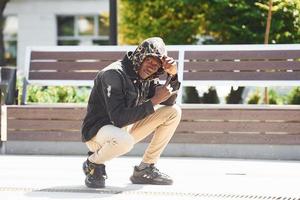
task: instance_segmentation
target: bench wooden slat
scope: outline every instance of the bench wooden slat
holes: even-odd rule
[[[8,130],[38,130],[43,131],[50,130],[55,131],[55,130],[59,131],[66,130],[80,130],[82,122],[81,120],[26,120],[10,119],[12,120],[8,120],[7,125]]]
[[[167,52],[168,56],[169,56],[176,60],[178,60],[179,56],[179,52],[177,51],[169,51]]]
[[[97,71],[96,69],[95,71],[91,72],[30,72],[29,77],[32,80],[45,80],[43,79],[52,80],[92,80],[96,77]]]
[[[171,140],[172,143],[176,143],[207,144],[267,144],[290,145],[299,145],[300,143],[300,136],[298,135],[276,135],[254,134],[228,134],[208,133],[198,134],[184,133],[176,132],[172,139]]]
[[[65,51],[32,51],[31,54],[31,60],[67,60],[65,61],[72,60],[87,60],[85,59],[102,60],[114,61],[116,60],[123,59],[123,58],[127,52],[125,51],[94,51],[96,52],[90,51],[69,51],[71,52]],[[175,59],[178,59],[178,51],[170,51],[167,54]]]
[[[266,110],[256,109],[258,110],[252,109],[198,109],[194,108],[196,109],[183,109],[182,114],[182,119],[183,121],[190,120],[188,121],[195,120],[204,120],[202,119],[209,120],[245,120],[249,121],[254,120],[259,120],[268,121],[266,120],[295,121],[300,122],[300,110],[288,110],[272,109]]]
[[[40,131],[36,132],[31,130],[30,131],[26,130],[22,130],[18,131],[11,130],[8,135],[8,140],[23,141],[81,141],[81,133],[78,131]]]
[[[300,80],[300,71],[295,71],[293,72],[242,72],[184,72],[183,76],[183,80],[254,80],[252,81],[259,80],[288,80],[286,81],[295,80]]]
[[[197,62],[185,62],[184,65],[184,69],[187,70],[205,71],[210,70],[216,71],[217,70],[231,71],[234,70],[251,70],[251,71],[259,69],[262,70],[300,70],[300,62],[298,61],[243,61],[239,62],[227,61],[205,62],[201,62],[195,61]]]
[[[297,134],[300,136],[300,123],[291,123],[283,122],[285,123],[273,122],[251,122],[247,121],[245,122],[219,121],[221,122],[215,121],[197,121],[193,122],[181,122],[178,127],[176,131],[183,132],[181,131],[190,132],[195,132],[199,131],[204,132],[225,132],[223,133],[232,132],[236,132],[248,134],[255,134],[255,132],[262,133],[270,132],[280,134],[290,133]],[[299,130],[296,133],[295,130]]]
[[[112,63],[111,61],[107,61],[87,62],[77,62],[65,61],[61,61],[59,62],[31,62],[30,71],[39,71],[52,70],[63,71],[67,71],[82,70],[80,71],[87,70],[100,70]]]
[[[47,108],[39,107],[41,108],[31,107],[14,107],[16,108],[11,108],[7,110],[8,118],[9,120],[14,119],[27,119],[31,120],[38,119],[49,119],[62,120],[66,119],[71,120],[82,120],[85,115],[86,111],[86,108],[82,107],[66,108]]]
[[[74,60],[74,61],[79,60],[85,60],[89,59],[96,60],[105,60],[112,61],[118,60],[123,58],[126,53],[126,51],[93,51],[65,51],[32,51],[31,54],[31,60],[63,60],[67,61]]]
[[[300,58],[300,50],[283,50],[285,51],[279,50],[257,50],[253,51],[251,50],[243,51],[239,51],[237,48],[237,51],[200,51],[202,50],[196,51],[186,51],[185,54],[185,59],[197,59],[201,60],[210,59],[227,60],[242,59],[277,59],[275,60],[282,59],[295,59]]]

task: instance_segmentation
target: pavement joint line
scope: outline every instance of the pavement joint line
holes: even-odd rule
[[[237,199],[261,199],[284,200],[300,200],[300,197],[275,196],[271,196],[243,194],[237,194],[215,193],[206,193],[184,192],[174,192],[152,191],[137,191],[115,190],[103,188],[104,189],[94,189],[88,188],[84,189],[76,188],[72,189],[60,188],[41,188],[19,187],[0,187],[0,192],[47,192],[70,193],[82,193],[105,194],[110,194],[133,195],[156,196],[177,196],[190,197],[199,198],[206,197],[204,198]]]

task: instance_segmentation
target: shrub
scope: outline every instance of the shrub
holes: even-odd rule
[[[247,103],[250,104],[258,104],[260,102],[260,98],[261,99],[259,90],[256,90],[255,92],[251,94]]]
[[[183,99],[183,103],[200,103],[200,98],[198,92],[195,87],[184,87],[185,94]]]
[[[60,86],[49,86],[45,87],[37,86],[29,86],[27,90],[27,102],[36,103],[86,103],[88,100],[89,95],[90,91],[89,87],[82,87]]]
[[[203,103],[212,104],[218,104],[220,102],[219,99],[217,92],[215,88],[216,87],[211,87],[207,90],[209,91],[204,93],[202,98],[201,99]]]
[[[288,104],[298,104],[299,106],[300,102],[300,87],[295,87],[295,89],[294,87],[290,93],[289,93],[287,98]]]

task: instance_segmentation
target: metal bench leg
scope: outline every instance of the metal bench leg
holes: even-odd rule
[[[28,84],[25,78],[24,77],[23,84],[23,88],[22,92],[21,105],[24,105],[26,101],[27,90],[27,86]]]
[[[6,154],[6,143],[1,141],[0,144],[0,150],[2,155]]]

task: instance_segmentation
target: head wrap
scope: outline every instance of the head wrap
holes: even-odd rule
[[[129,58],[133,64],[133,68],[136,73],[138,73],[138,71],[144,59],[148,56],[152,56],[158,58],[162,66],[162,57],[167,56],[167,52],[165,46],[165,45],[162,39],[158,37],[153,37],[147,39],[142,42],[130,56]],[[152,79],[164,73],[164,71],[161,66],[158,71],[146,79]]]

